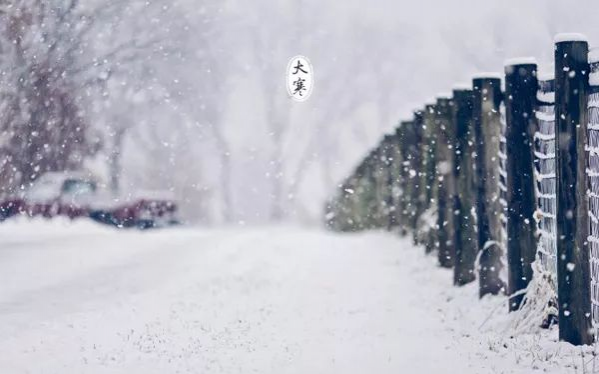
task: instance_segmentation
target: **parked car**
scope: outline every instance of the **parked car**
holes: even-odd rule
[[[75,172],[51,172],[43,175],[28,189],[19,196],[0,202],[0,221],[19,214],[27,215],[31,217],[40,216],[47,218],[52,218],[58,216],[65,216],[73,219],[83,217],[88,217],[98,222],[121,228],[135,227],[144,229],[155,227],[161,227],[177,223],[177,206],[173,198],[165,193],[149,192],[121,197],[115,197],[111,194],[100,189],[96,180],[88,174]]]
[[[122,200],[114,200],[101,206],[95,206],[90,213],[90,218],[94,219],[95,221],[123,228],[136,227],[142,229],[158,227],[163,227],[178,224],[178,220],[176,216],[177,210],[177,206],[172,198],[165,194],[147,193],[141,193],[126,198]]]
[[[30,216],[42,216],[47,218],[51,218],[57,216],[66,216],[72,219],[89,215],[90,208],[97,196],[97,182],[88,174],[76,172],[50,172],[43,175],[35,181],[33,185],[24,192],[22,196],[26,209],[26,213]]]

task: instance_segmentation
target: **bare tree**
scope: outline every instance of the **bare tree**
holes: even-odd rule
[[[101,144],[109,149],[107,158],[111,171],[110,183],[114,192],[118,192],[124,137],[135,121],[129,114],[136,95],[146,90],[151,76],[153,62],[173,51],[176,38],[170,38],[170,26],[159,22],[168,16],[168,2],[93,0],[84,3],[77,0],[19,0],[0,3],[0,21],[3,26],[0,30],[0,66],[3,72],[0,93],[0,127],[3,139],[0,150],[5,161],[0,167],[0,178],[5,193],[13,192],[17,188],[23,188],[45,172],[82,168],[83,160],[99,151]],[[93,116],[94,111],[104,115]],[[118,81],[117,88],[111,82]]]
[[[80,35],[77,26],[65,21],[76,5],[74,0],[64,9],[56,9],[46,2],[22,0],[11,4],[1,3],[0,22],[4,26],[0,31],[0,44],[3,87],[1,94],[3,110],[0,119],[0,124],[5,140],[0,151],[5,161],[1,171],[3,193],[12,193],[27,186],[44,172],[77,169],[85,157],[97,151],[98,147],[90,133],[90,127],[82,111],[82,102],[78,83],[73,77],[72,65],[76,52],[68,45]]]

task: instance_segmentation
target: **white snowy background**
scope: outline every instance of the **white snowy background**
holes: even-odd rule
[[[473,72],[502,71],[505,58],[534,55],[544,69],[548,67],[553,55],[552,38],[556,33],[570,31],[586,33],[592,45],[599,35],[596,25],[599,4],[592,0],[562,1],[555,0],[499,1],[458,0],[384,1],[280,1],[262,0],[240,1],[121,1],[109,0],[77,1],[49,0],[42,3],[59,8],[73,3],[76,11],[69,22],[92,25],[75,43],[61,43],[62,49],[74,48],[66,62],[78,68],[66,74],[85,120],[100,139],[103,148],[85,164],[109,182],[111,155],[118,154],[121,186],[124,192],[154,189],[171,189],[182,203],[182,214],[187,221],[215,224],[226,222],[255,223],[281,219],[305,222],[318,222],[325,199],[370,147],[374,146],[383,134],[439,93],[449,91],[455,83],[468,83]],[[309,102],[297,103],[286,98],[285,71],[289,58],[299,53],[310,58],[315,70],[315,88]],[[32,0],[0,2],[7,12],[31,4]],[[15,61],[8,53],[1,60],[3,72],[14,71]],[[1,85],[8,92],[17,80]],[[35,51],[45,50],[44,42]],[[76,18],[84,12],[89,18]]]

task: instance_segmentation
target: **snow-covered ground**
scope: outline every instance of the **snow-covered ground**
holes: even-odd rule
[[[0,225],[0,373],[302,373],[528,373],[537,372],[568,373],[593,372],[594,361],[589,348],[583,350],[556,341],[556,331],[513,335],[502,296],[478,301],[475,285],[458,289],[451,286],[451,272],[435,267],[433,259],[407,241],[384,233],[373,233],[340,235],[312,229],[288,227],[267,227],[232,229],[210,229],[181,228],[149,232],[117,231],[88,223],[10,221]],[[589,362],[583,372],[582,360]]]

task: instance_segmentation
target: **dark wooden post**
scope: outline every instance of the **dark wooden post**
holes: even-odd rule
[[[382,142],[376,146],[374,160],[375,178],[375,188],[374,209],[375,215],[373,223],[373,227],[376,228],[386,227],[385,196],[386,181],[385,168],[385,156],[384,143]]]
[[[362,230],[374,228],[373,221],[376,215],[376,207],[374,201],[376,198],[376,191],[375,166],[374,159],[376,155],[376,151],[372,150],[368,155],[365,161],[364,171],[365,169],[364,177],[361,184],[362,194],[356,216],[360,217],[360,225]]]
[[[421,133],[421,125],[418,124],[418,118],[420,115],[415,113],[413,120],[409,122],[404,133],[404,142],[407,155],[404,165],[408,187],[404,201],[405,219],[405,226],[407,230],[411,231],[414,241],[416,242],[415,232],[417,219],[419,188],[419,172],[421,155],[420,151]]]
[[[476,232],[476,221],[473,212],[476,201],[474,192],[475,188],[473,161],[473,143],[473,91],[468,88],[458,88],[453,91],[454,104],[453,109],[453,120],[456,131],[456,140],[454,174],[457,186],[454,198],[455,228],[454,232],[455,252],[454,285],[464,285],[475,280],[475,263],[478,250]]]
[[[363,181],[365,174],[365,159],[363,159],[349,179],[349,180],[340,187],[340,205],[335,214],[335,219],[340,230],[345,231],[356,231],[360,230],[360,220],[356,213],[360,203]]]
[[[358,173],[359,168],[354,175],[351,177],[342,185],[340,193],[341,202],[340,204],[339,217],[342,221],[340,223],[341,230],[346,231],[355,231],[359,230],[360,217],[358,209],[359,199],[363,196],[361,196],[359,187],[362,182],[361,177]]]
[[[533,59],[520,59],[508,62],[505,67],[506,81],[505,101],[506,111],[506,151],[507,161],[506,165],[507,179],[507,235],[508,283],[508,295],[512,295],[516,292],[526,289],[533,275],[531,264],[535,259],[537,243],[535,237],[535,225],[534,214],[536,205],[535,200],[535,185],[533,157],[536,122],[535,112],[537,99],[537,66]],[[520,306],[524,295],[519,295],[510,299],[509,306],[510,311],[517,310]]]
[[[591,344],[593,340],[591,317],[589,253],[588,239],[589,231],[588,203],[586,170],[588,163],[585,147],[588,143],[587,127],[588,121],[587,109],[589,65],[587,60],[588,54],[588,43],[578,35],[564,35],[556,36],[555,57],[555,77],[556,91],[555,104],[556,126],[556,181],[557,203],[557,255],[559,318],[559,338],[576,345]]]
[[[394,167],[397,157],[395,153],[395,136],[391,135],[385,135],[382,144],[383,152],[383,156],[381,164],[382,172],[384,176],[383,187],[383,208],[385,228],[389,231],[391,231],[398,221],[395,215],[395,191],[396,171]]]
[[[355,188],[352,192],[348,192],[353,203],[351,207],[352,209],[350,216],[352,219],[352,225],[355,230],[364,230],[368,228],[368,224],[370,212],[371,211],[369,206],[371,198],[371,190],[370,185],[372,172],[370,167],[371,161],[370,162],[371,154],[369,153],[363,160],[358,169],[358,179]]]
[[[380,206],[379,171],[379,149],[378,148],[373,149],[369,158],[369,163],[370,179],[367,186],[368,202],[367,209],[363,212],[367,219],[367,229],[376,229],[378,226]]]
[[[437,248],[438,242],[437,233],[433,226],[437,223],[434,213],[437,208],[437,203],[434,199],[438,193],[436,192],[438,185],[436,175],[436,155],[437,137],[436,108],[434,103],[426,105],[423,115],[423,161],[421,183],[422,185],[420,198],[422,205],[422,212],[419,218],[419,229],[421,237],[425,245],[425,252],[429,253],[433,251]]]
[[[477,197],[476,203],[478,246],[480,252],[479,275],[479,296],[483,297],[487,294],[499,294],[504,287],[504,282],[499,278],[502,267],[502,251],[498,241],[501,227],[498,183],[499,175],[498,155],[500,130],[500,105],[502,97],[500,76],[490,74],[477,76],[473,80],[474,103],[473,112],[475,143],[475,154]]]
[[[379,170],[379,196],[378,200],[379,214],[378,227],[381,228],[387,229],[389,225],[389,207],[390,187],[391,187],[389,175],[389,152],[388,135],[385,135],[378,146],[379,152],[378,168]]]
[[[393,133],[388,135],[389,140],[387,157],[389,190],[388,204],[388,231],[395,231],[399,224],[399,218],[397,210],[399,195],[399,188],[398,181],[399,183],[400,162],[401,162],[398,145],[398,138],[395,130]]]
[[[398,191],[398,195],[396,203],[396,216],[398,220],[400,231],[400,235],[405,236],[409,227],[408,205],[411,194],[412,185],[410,175],[410,166],[411,162],[410,147],[410,142],[414,141],[411,136],[413,132],[412,126],[412,122],[408,121],[402,121],[396,130],[396,134],[399,151],[399,158]]]
[[[428,206],[428,202],[426,198],[427,192],[427,168],[429,156],[429,138],[428,129],[426,125],[425,116],[427,111],[425,107],[424,109],[415,113],[414,120],[419,133],[419,140],[417,153],[419,154],[418,161],[419,162],[416,169],[418,181],[418,185],[416,199],[416,213],[414,219],[414,232],[416,236],[416,244],[425,244],[421,228],[422,218]]]
[[[413,241],[416,245],[420,244],[420,236],[418,224],[421,216],[425,208],[424,202],[426,186],[423,175],[425,175],[423,166],[425,158],[425,148],[424,144],[427,138],[424,128],[424,118],[423,118],[425,110],[419,110],[414,112],[414,128],[417,135],[417,139],[412,148],[412,154],[414,155],[413,164],[414,168],[410,171],[415,173],[414,178],[415,179],[414,194],[412,198],[412,221],[411,223],[413,235]]]
[[[452,116],[453,102],[449,96],[437,98],[436,109],[435,126],[437,135],[436,154],[436,178],[435,183],[437,187],[435,199],[437,203],[437,229],[438,251],[438,260],[441,267],[451,268],[454,264],[455,256],[454,236],[455,226],[453,199],[455,195],[456,185],[453,172],[455,160],[456,133]]]

